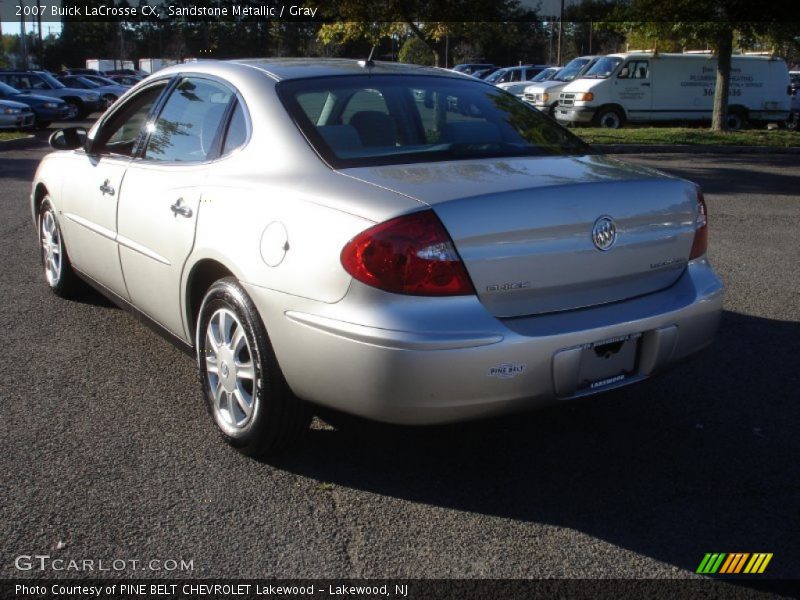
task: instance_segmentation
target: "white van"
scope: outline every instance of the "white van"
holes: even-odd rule
[[[582,56],[574,59],[562,68],[552,79],[525,87],[523,92],[522,99],[539,110],[553,116],[559,100],[559,94],[568,84],[585,73],[599,57],[595,56]]]
[[[711,120],[717,65],[716,58],[710,55],[690,54],[627,53],[609,55],[600,59],[587,71],[561,91],[555,116],[562,123],[592,123],[596,126],[618,128],[627,121],[640,122],[685,120],[690,121]],[[733,56],[732,60],[728,116],[728,128],[739,129],[748,121],[763,121],[784,122],[789,117],[790,105],[788,68],[782,59],[759,56]]]

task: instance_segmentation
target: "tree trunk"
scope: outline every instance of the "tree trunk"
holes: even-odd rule
[[[715,131],[723,131],[727,129],[727,118],[733,39],[733,30],[729,26],[720,31],[717,40],[717,70],[711,129]]]

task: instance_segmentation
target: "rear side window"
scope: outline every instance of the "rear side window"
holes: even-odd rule
[[[232,114],[227,130],[223,147],[222,154],[225,155],[244,145],[247,138],[247,125],[242,104],[237,101]]]
[[[215,146],[228,105],[234,93],[228,87],[213,81],[197,78],[185,78],[173,90],[152,127],[145,151],[144,158],[151,160],[175,162],[202,162],[214,157]]]

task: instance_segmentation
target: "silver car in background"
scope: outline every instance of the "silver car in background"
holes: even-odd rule
[[[286,446],[307,426],[315,404],[391,423],[424,424],[463,420],[561,402],[640,381],[711,344],[720,316],[723,286],[706,259],[707,215],[701,191],[690,182],[600,156],[573,135],[510,94],[474,78],[444,70],[367,61],[278,59],[223,62],[205,61],[169,67],[144,80],[115,105],[87,132],[75,127],[55,133],[50,142],[58,150],[43,158],[33,182],[30,204],[39,235],[46,280],[56,295],[71,296],[87,281],[120,304],[141,314],[195,355],[207,408],[224,439],[248,454],[272,453]]]

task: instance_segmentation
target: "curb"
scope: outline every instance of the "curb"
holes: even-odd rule
[[[685,145],[653,145],[631,144],[591,144],[592,147],[609,154],[636,154],[659,153],[702,154],[800,154],[800,147],[745,146]]]

